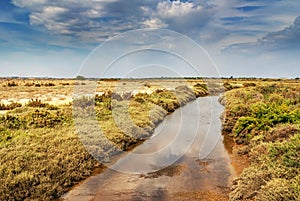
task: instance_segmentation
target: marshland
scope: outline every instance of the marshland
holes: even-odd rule
[[[183,79],[132,79],[126,80],[112,79],[96,80],[62,79],[33,79],[2,78],[0,85],[0,200],[82,200],[210,200],[299,200],[300,196],[300,106],[300,81],[296,79],[212,79],[189,78]],[[129,153],[142,153],[155,147],[164,147],[177,130],[181,130],[180,141],[175,147],[179,150],[181,142],[191,139],[191,148],[168,166],[145,173],[134,174],[118,172],[109,168],[111,164],[124,161]],[[77,90],[89,88],[92,82],[97,84],[93,95],[74,96]],[[200,148],[205,146],[204,138],[219,142],[201,152]],[[200,134],[190,139],[191,130],[195,124]],[[102,134],[98,136],[98,130],[94,125],[95,121],[89,121],[92,113]],[[167,137],[157,140],[164,129]]]

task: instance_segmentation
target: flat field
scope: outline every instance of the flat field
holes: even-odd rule
[[[251,164],[234,183],[230,196],[230,200],[239,200],[256,198],[262,200],[269,196],[275,199],[296,198],[299,194],[299,171],[300,165],[299,158],[299,98],[300,84],[299,80],[247,79],[156,79],[132,80],[101,80],[43,79],[14,79],[2,78],[0,84],[0,200],[52,200],[58,198],[81,180],[105,168],[103,164],[98,162],[95,158],[101,161],[110,161],[121,150],[127,150],[147,139],[166,115],[171,113],[179,107],[200,96],[205,96],[227,91],[222,101],[226,106],[224,120],[224,130],[228,131],[235,140],[236,152],[240,155],[246,155]],[[93,112],[105,136],[99,137],[86,120]],[[73,96],[81,89],[84,93],[89,87],[93,88],[93,96]],[[78,128],[82,131],[87,135],[78,135]],[[264,186],[270,187],[270,191],[263,190]],[[118,123],[113,115],[118,116]],[[263,179],[259,184],[257,178]],[[96,88],[92,87],[96,82]],[[129,118],[123,114],[129,114]]]
[[[96,81],[97,87],[93,97],[85,96],[73,98],[74,89],[84,90],[89,88],[91,82],[85,80],[81,81],[63,79],[59,80],[49,79],[1,79],[0,84],[1,91],[0,95],[1,101],[0,107],[1,113],[0,120],[0,200],[49,200],[58,198],[75,184],[92,174],[95,170],[99,171],[104,166],[93,158],[86,150],[87,148],[92,153],[109,161],[116,150],[126,150],[149,137],[158,123],[169,113],[173,112],[177,108],[199,96],[204,96],[208,94],[203,81],[169,80],[114,80]],[[98,122],[105,136],[96,138],[84,115],[88,115],[91,108],[95,109]],[[120,120],[124,120],[122,129],[114,121],[112,113],[112,107],[116,107],[115,112],[120,114]],[[122,116],[124,110],[128,111],[131,119],[134,123],[129,126],[125,123],[128,118]],[[89,131],[87,135],[77,136],[78,126]],[[75,117],[80,122],[81,117],[84,124],[75,126],[74,119],[76,114],[81,114]],[[91,145],[84,148],[82,142]]]

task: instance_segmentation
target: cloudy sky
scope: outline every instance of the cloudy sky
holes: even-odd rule
[[[73,77],[78,74],[83,63],[92,50],[105,41],[128,31],[147,28],[156,29],[168,29],[187,36],[204,48],[211,57],[217,66],[220,76],[273,77],[300,77],[300,1],[294,0],[186,0],[179,1],[159,0],[0,0],[0,76],[34,76]],[[156,52],[153,57],[162,59]],[[159,65],[154,68],[159,72]]]

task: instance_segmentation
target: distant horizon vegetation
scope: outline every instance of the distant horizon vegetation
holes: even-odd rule
[[[267,80],[271,80],[273,79],[277,81],[284,80],[300,80],[299,76],[291,77],[252,77],[240,76],[234,77],[236,76],[232,76],[224,77],[226,76],[216,77],[200,77],[186,76],[178,77],[166,76],[154,77],[156,76],[150,77],[130,77],[126,78],[116,77],[87,77],[80,75],[75,76],[77,77],[70,77],[40,76],[0,76],[0,79],[63,79],[84,80],[99,80],[97,79],[104,80],[131,80],[152,79],[237,79],[248,80],[255,79],[262,80],[266,79]]]

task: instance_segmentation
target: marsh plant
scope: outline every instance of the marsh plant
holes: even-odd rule
[[[243,149],[248,151],[239,152],[248,155],[251,165],[243,171],[239,178],[234,181],[230,195],[230,200],[270,200],[274,201],[281,200],[300,200],[300,98],[300,88],[299,84],[272,84],[257,86],[250,86],[246,88],[233,90],[226,93],[222,101],[226,103],[226,107],[224,123],[224,129],[230,131],[236,143],[243,145]]]

